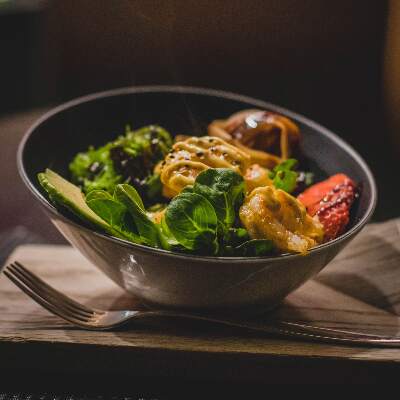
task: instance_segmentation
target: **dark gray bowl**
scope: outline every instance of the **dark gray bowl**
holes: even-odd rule
[[[47,113],[29,129],[19,147],[18,162],[20,173],[25,183],[61,233],[88,259],[114,281],[129,292],[141,298],[146,302],[162,306],[222,310],[240,308],[251,310],[271,308],[328,264],[347,243],[361,230],[373,213],[377,197],[374,179],[367,165],[353,149],[330,131],[300,115],[266,102],[239,95],[214,90],[180,87],[139,87],[119,89],[87,96],[64,104]],[[303,135],[302,145],[304,154],[320,179],[342,171],[353,179],[361,186],[361,195],[353,209],[351,222],[346,233],[334,240],[313,249],[306,255],[287,255],[272,257],[247,258],[209,257],[184,255],[133,244],[90,229],[70,215],[54,208],[42,191],[36,176],[48,167],[67,177],[69,160],[79,151],[84,150],[90,145],[101,145],[124,131],[124,126],[129,122],[134,128],[156,122],[174,133],[206,134],[206,125],[214,119],[225,117],[239,110],[255,107],[275,111],[292,118],[300,127]]]

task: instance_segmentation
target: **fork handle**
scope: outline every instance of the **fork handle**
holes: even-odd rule
[[[400,347],[400,338],[380,335],[368,334],[352,331],[348,331],[332,328],[327,328],[315,326],[307,324],[284,321],[275,321],[262,325],[257,325],[250,322],[243,322],[230,319],[209,317],[196,314],[187,314],[170,311],[146,311],[141,314],[146,317],[152,315],[196,320],[213,323],[216,323],[227,326],[247,329],[253,331],[263,332],[274,335],[311,341],[317,341],[330,343],[355,345],[359,346],[388,347]]]
[[[293,327],[293,325],[282,322],[275,325],[270,325],[265,328],[265,332],[273,333],[276,329],[276,334],[288,337],[313,341],[319,340],[318,341],[330,343],[336,343],[360,346],[379,347],[389,347],[400,348],[400,338],[367,334],[351,331],[345,331],[328,328],[322,328],[309,325],[302,327]],[[251,329],[264,331],[264,327],[252,327]]]

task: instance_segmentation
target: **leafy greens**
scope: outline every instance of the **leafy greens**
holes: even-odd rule
[[[174,198],[167,207],[165,215],[165,221],[171,233],[184,248],[195,251],[204,252],[209,252],[213,255],[217,254],[218,250],[217,233],[217,216],[213,206],[205,197],[195,193],[182,193]]]
[[[153,247],[205,255],[234,256],[259,256],[269,254],[272,250],[272,243],[268,240],[251,240],[246,230],[241,227],[237,218],[238,211],[244,200],[245,186],[242,176],[231,170],[222,168],[214,169],[210,168],[199,174],[193,186],[187,187],[178,195],[173,198],[165,208],[159,205],[155,206],[155,211],[163,214],[158,224],[150,217],[154,212],[147,212],[140,194],[134,187],[128,184],[116,184],[112,193],[107,190],[92,190],[85,196],[78,187],[67,181],[52,171],[48,170],[39,176],[39,181],[55,203],[67,208],[84,221],[88,221],[112,235],[137,243]]]
[[[299,174],[294,170],[299,162],[295,159],[288,159],[275,166],[274,168],[270,173],[270,178],[272,179],[274,186],[278,189],[284,190],[289,193],[291,193],[295,190],[297,185],[297,181]]]
[[[116,186],[114,194],[115,199],[125,206],[135,222],[137,229],[144,244],[154,247],[161,247],[160,229],[156,225],[146,214],[142,200],[134,187],[127,184],[121,184]]]
[[[170,134],[160,126],[150,125],[133,131],[127,126],[125,135],[121,136],[116,140],[98,148],[90,147],[88,151],[77,154],[69,166],[73,182],[79,185],[85,193],[95,190],[105,190],[112,195],[117,184],[128,183],[135,187],[146,202],[157,200],[160,196],[162,186],[158,175],[153,173],[154,167],[168,152],[173,144]]]
[[[227,228],[231,227],[234,223],[236,218],[237,212],[243,202],[245,194],[245,184],[242,176],[229,169],[220,168],[218,169],[214,169],[210,168],[199,174],[193,187],[193,192],[204,196],[213,206],[220,222]]]
[[[86,195],[86,203],[97,215],[109,224],[112,228],[120,233],[124,238],[137,243],[143,243],[134,221],[128,212],[128,208],[118,201],[106,191],[99,190],[95,190]]]
[[[212,251],[212,255],[235,256],[257,256],[269,254],[272,250],[272,242],[268,240],[251,240],[245,228],[237,226],[237,212],[243,202],[245,194],[245,185],[243,177],[230,169],[219,168],[215,169],[210,168],[200,173],[197,177],[193,186],[186,187],[181,193],[173,199],[166,209],[165,222],[172,234],[183,247],[193,251]]]

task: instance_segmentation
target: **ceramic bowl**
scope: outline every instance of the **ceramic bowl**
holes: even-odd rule
[[[165,307],[222,311],[239,310],[250,312],[269,309],[280,303],[286,296],[320,271],[356,236],[372,215],[377,197],[374,179],[367,165],[357,153],[339,137],[318,124],[293,112],[263,101],[239,95],[214,90],[182,87],[164,87],[138,87],[124,88],[91,95],[71,101],[52,110],[42,117],[29,129],[20,145],[18,157],[19,169],[24,182],[52,221],[67,240],[98,268],[119,285],[148,304]],[[346,232],[335,240],[313,248],[307,255],[288,254],[280,256],[248,258],[209,257],[185,255],[134,244],[90,229],[68,213],[57,210],[48,200],[37,180],[37,174],[48,167],[68,178],[68,163],[77,152],[86,150],[89,145],[101,145],[123,132],[126,123],[136,128],[151,123],[157,123],[174,133],[189,133],[195,135],[204,135],[208,123],[217,118],[224,118],[235,112],[248,108],[259,108],[274,111],[287,116],[298,124],[303,135],[302,150],[319,179],[340,172],[347,174],[360,185],[361,194],[352,211],[351,221]]]

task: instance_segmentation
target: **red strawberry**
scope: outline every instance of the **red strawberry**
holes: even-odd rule
[[[337,174],[322,182],[316,184],[307,189],[298,196],[298,200],[302,202],[311,216],[317,215],[324,228],[325,232],[324,239],[328,241],[335,238],[343,232],[349,221],[350,208],[356,196],[357,191],[356,186],[350,178],[343,174]]]

